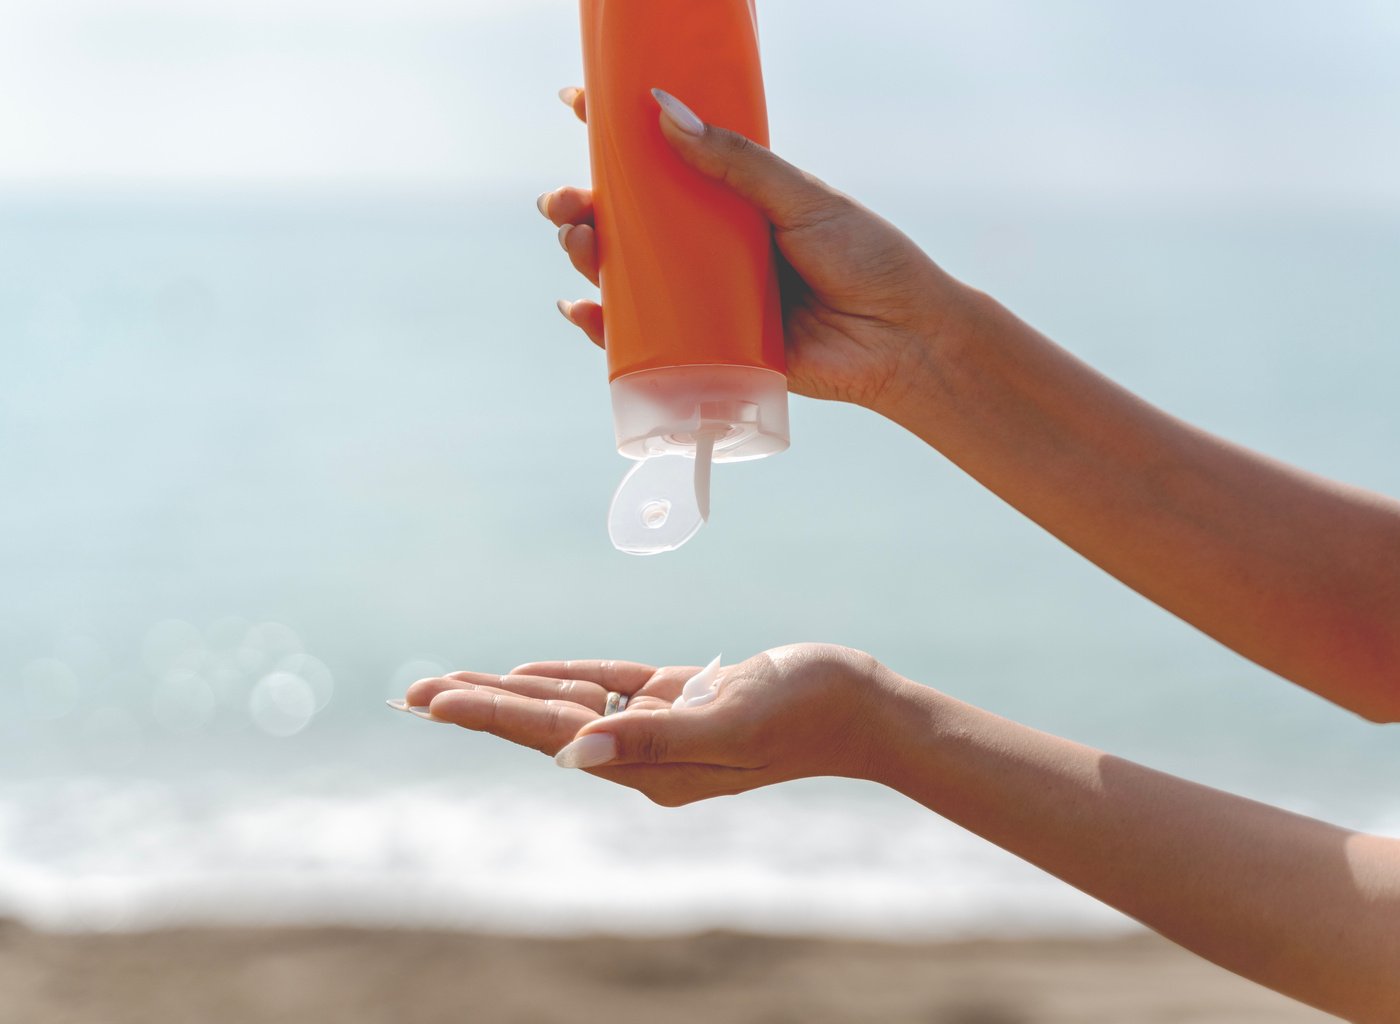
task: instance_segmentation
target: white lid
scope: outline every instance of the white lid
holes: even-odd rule
[[[786,376],[764,368],[720,365],[662,367],[625,375],[612,382],[614,419],[619,453],[639,461],[616,491],[609,513],[609,532],[615,546],[626,553],[649,555],[677,549],[694,536],[709,517],[711,463],[757,459],[785,450],[789,445]]]
[[[617,377],[611,385],[615,429],[619,453],[631,459],[642,459],[661,454],[677,454],[693,457],[699,433],[721,430],[714,443],[715,462],[744,461],[782,452],[789,446],[789,431],[786,375],[759,367],[720,365],[670,366]]]

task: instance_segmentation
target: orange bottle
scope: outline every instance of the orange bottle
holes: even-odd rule
[[[609,530],[619,549],[640,555],[672,550],[689,540],[709,516],[709,463],[760,458],[784,450],[789,443],[782,315],[770,226],[761,214],[721,185],[684,164],[661,134],[653,87],[679,97],[707,123],[731,129],[767,145],[768,128],[753,0],[580,0],[597,240],[615,427],[620,454],[639,461],[614,497]]]

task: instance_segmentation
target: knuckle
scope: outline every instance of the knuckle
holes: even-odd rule
[[[808,185],[797,190],[790,201],[784,217],[783,230],[800,231],[840,222],[851,212],[852,205],[849,199],[831,190],[823,183],[804,173]]]
[[[666,744],[664,739],[654,732],[643,732],[636,735],[633,740],[633,757],[637,762],[647,764],[661,764],[666,762]]]
[[[745,153],[754,143],[746,136],[736,131],[714,124],[707,124],[701,140],[703,147],[718,155],[728,158]]]
[[[734,133],[726,132],[721,138],[717,147],[722,160],[720,177],[722,182],[729,187],[736,187],[746,180],[752,180],[754,173],[751,164],[754,153],[759,147],[749,139]]]
[[[557,701],[550,700],[546,704],[548,711],[546,722],[546,732],[552,734],[557,731],[561,723],[563,704]]]
[[[719,137],[720,146],[725,149],[730,156],[740,159],[754,156],[761,148],[751,139],[744,135],[728,130],[721,130]]]

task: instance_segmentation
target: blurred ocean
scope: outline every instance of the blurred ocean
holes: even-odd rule
[[[462,199],[44,199],[0,204],[0,884],[0,913],[56,929],[119,929],[188,921],[331,921],[483,927],[525,932],[664,931],[709,925],[891,936],[1052,932],[1124,928],[1117,914],[893,795],[850,783],[816,781],[671,811],[496,741],[393,714],[382,705],[415,678],[461,667],[499,672],[528,659],[606,657],[698,665],[722,651],[728,663],[781,643],[819,639],[868,649],[901,672],[1002,714],[1192,778],[1352,826],[1400,833],[1400,731],[1371,726],[1267,676],[1086,565],[902,432],[857,409],[793,400],[794,449],[775,459],[717,470],[713,522],[681,553],[638,561],[612,551],[604,527],[607,500],[626,467],[613,450],[602,357],[554,312],[554,299],[586,294],[533,207],[535,190]],[[990,292],[1101,369],[1173,412],[1287,460],[1389,493],[1400,493],[1400,217],[1283,207],[949,206],[912,194],[879,205],[950,270]]]

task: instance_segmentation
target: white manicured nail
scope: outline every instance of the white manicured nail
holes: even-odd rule
[[[537,199],[537,208],[542,215],[548,219],[548,211],[547,213],[548,200],[552,193],[546,192],[540,195]]]
[[[559,751],[555,758],[555,762],[559,767],[569,769],[583,769],[605,765],[617,757],[616,739],[607,733],[595,733],[578,738]]]
[[[575,225],[569,224],[564,224],[559,230],[558,237],[560,245],[566,252],[568,251],[567,242],[568,235],[573,229]]]
[[[557,307],[562,316],[566,319],[572,322],[571,311],[574,303],[567,300],[560,299],[557,303]]]
[[[407,712],[410,710],[408,704],[402,700],[386,700],[386,704],[391,708],[397,711],[403,712]]]
[[[571,107],[574,105],[577,97],[581,90],[577,87],[570,86],[559,89],[558,95],[562,102]]]
[[[654,88],[651,93],[666,115],[681,131],[693,136],[703,135],[706,129],[705,123],[688,107],[674,96],[658,88]]]
[[[432,715],[431,710],[427,707],[412,707],[408,709],[409,713],[424,720],[442,724],[448,724],[443,719],[439,719]]]

